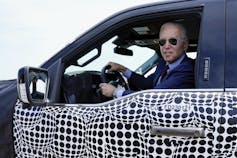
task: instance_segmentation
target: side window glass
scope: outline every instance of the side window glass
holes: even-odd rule
[[[77,64],[81,66],[84,65],[92,59],[96,57],[98,54],[99,53],[97,49],[93,49],[93,50],[89,52],[81,58],[79,60],[78,58]]]
[[[118,37],[116,36],[105,42],[102,46],[101,53],[96,48],[89,52],[79,59],[77,60],[77,64],[83,66],[76,66],[72,65],[67,68],[65,72],[65,74],[69,74],[73,73],[77,71],[101,71],[101,70],[107,63],[111,61],[114,62],[124,65],[133,71],[137,71],[138,73],[143,74],[144,72],[142,71],[144,66],[146,62],[150,62],[149,60],[152,58],[157,58],[156,54],[154,50],[146,47],[142,47],[138,46],[135,45],[127,48],[133,52],[133,56],[123,55],[114,53],[114,48],[117,46],[112,42]],[[94,58],[97,58],[92,61],[88,63],[87,62]]]
[[[66,68],[65,73],[65,74],[69,74],[69,75],[74,73],[78,71],[80,71],[84,68],[81,67],[83,67],[89,63],[89,62],[93,62],[93,60],[97,58],[99,55],[99,50],[96,48],[94,48],[94,49],[90,51],[83,56],[77,60],[77,64],[78,64],[77,66],[73,65],[70,65],[70,66]]]

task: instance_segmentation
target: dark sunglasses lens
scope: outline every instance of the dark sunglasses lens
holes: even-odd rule
[[[159,44],[160,46],[164,46],[166,42],[166,40],[165,39],[161,39],[160,41],[159,39]]]
[[[173,38],[171,38],[170,40],[169,38],[169,43],[173,45],[176,45],[177,43],[177,39]]]

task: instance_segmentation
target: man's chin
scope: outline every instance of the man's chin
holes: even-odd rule
[[[169,63],[173,62],[172,61],[172,59],[170,58],[164,58],[165,61]]]

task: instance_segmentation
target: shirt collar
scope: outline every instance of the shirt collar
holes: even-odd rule
[[[168,72],[172,70],[180,64],[185,57],[185,53],[182,53],[184,54],[180,57],[174,62],[170,64],[168,64],[169,67]]]

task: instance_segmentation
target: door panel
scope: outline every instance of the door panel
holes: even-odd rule
[[[225,9],[224,0],[206,1],[203,4],[203,12],[199,40],[199,46],[198,53],[196,65],[197,69],[197,74],[196,76],[198,80],[196,86],[199,88],[224,88],[224,76],[225,54],[225,41],[224,43],[225,35]],[[208,76],[206,79],[206,74]]]
[[[237,1],[235,0],[230,0],[226,1],[226,28],[226,61],[225,76],[226,74],[225,83],[225,87],[228,88],[237,88],[237,70],[235,64],[236,66],[237,52],[237,44],[236,46],[237,40],[237,8]]]
[[[223,116],[220,123],[221,123],[220,130],[222,134],[220,138],[220,140],[224,140],[224,143],[221,143],[220,147],[225,150],[223,152],[229,153],[230,158],[231,157],[237,157],[237,144],[236,146],[237,136],[237,102],[236,94],[237,88],[237,70],[235,64],[236,66],[237,52],[237,44],[236,46],[237,38],[237,30],[236,32],[237,24],[237,1],[235,0],[226,0],[226,38],[225,47],[226,51],[225,78],[225,98],[227,103],[223,104],[222,114]],[[228,124],[228,126],[225,125]]]
[[[35,107],[24,109],[20,102],[17,103],[14,116],[14,130],[15,150],[19,157],[30,157],[34,156],[43,157],[48,157],[52,156],[61,157],[104,157],[108,156],[117,157],[167,157],[188,156],[199,157],[216,156],[225,150],[218,146],[219,140],[220,130],[218,130],[221,108],[223,100],[223,92],[161,92],[156,89],[151,91],[145,91],[124,97],[119,99],[94,106],[90,105],[63,105],[59,106],[55,105],[46,107]],[[155,126],[177,128],[204,128],[204,137],[165,136],[153,135],[150,130]],[[226,121],[223,126],[228,123]]]

